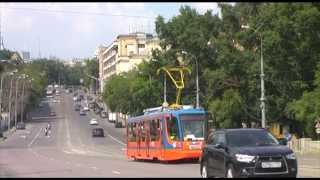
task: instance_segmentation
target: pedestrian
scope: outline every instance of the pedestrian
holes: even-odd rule
[[[45,131],[45,136],[49,135],[48,134],[48,128],[46,126]]]
[[[51,126],[50,121],[47,125],[48,130],[51,130]]]
[[[284,136],[288,142],[291,141],[292,137],[291,133],[288,131],[287,130],[284,134]]]

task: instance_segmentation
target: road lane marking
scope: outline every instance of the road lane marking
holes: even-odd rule
[[[118,171],[114,171],[113,169],[112,173],[115,174],[120,174],[120,172]]]
[[[37,134],[28,145],[28,147],[31,147],[32,143],[33,144],[36,139],[40,134],[42,130],[42,128],[40,128],[39,132]]]
[[[119,143],[120,144],[125,146],[126,144],[115,138],[108,133],[108,136],[112,139]]]
[[[42,117],[32,117],[32,120],[48,119],[61,119],[65,117],[63,116],[44,116]]]

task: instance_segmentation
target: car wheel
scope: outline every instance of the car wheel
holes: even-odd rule
[[[234,178],[235,177],[233,165],[231,164],[230,163],[227,167],[226,176],[228,178]]]
[[[201,174],[202,178],[208,178],[207,171],[207,167],[205,163],[202,164]]]

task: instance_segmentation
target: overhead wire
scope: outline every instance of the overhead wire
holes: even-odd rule
[[[132,18],[137,18],[150,19],[154,19],[157,17],[142,16],[134,15],[116,14],[99,13],[97,12],[84,12],[76,11],[62,10],[58,10],[42,9],[32,8],[10,7],[6,7],[6,9],[24,10],[35,11],[52,12],[60,13],[73,14],[79,14],[83,15],[84,14],[88,15],[105,16],[125,17]]]

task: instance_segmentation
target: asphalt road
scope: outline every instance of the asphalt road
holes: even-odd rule
[[[200,177],[199,170],[199,164],[194,162],[179,163],[167,164],[155,162],[138,162],[126,158],[125,153],[125,140],[123,128],[116,129],[113,124],[104,119],[95,116],[91,111],[85,116],[80,116],[78,111],[74,111],[72,94],[66,94],[62,92],[59,98],[61,102],[55,103],[51,102],[45,103],[43,108],[32,113],[33,119],[28,122],[25,130],[18,130],[10,136],[4,141],[0,142],[0,177]],[[97,118],[100,127],[104,127],[105,133],[105,138],[93,138],[90,131],[93,127],[89,125],[89,120],[93,117]],[[49,136],[45,136],[44,129],[49,121],[53,127]],[[55,111],[57,116],[53,117],[49,116],[49,111]]]

